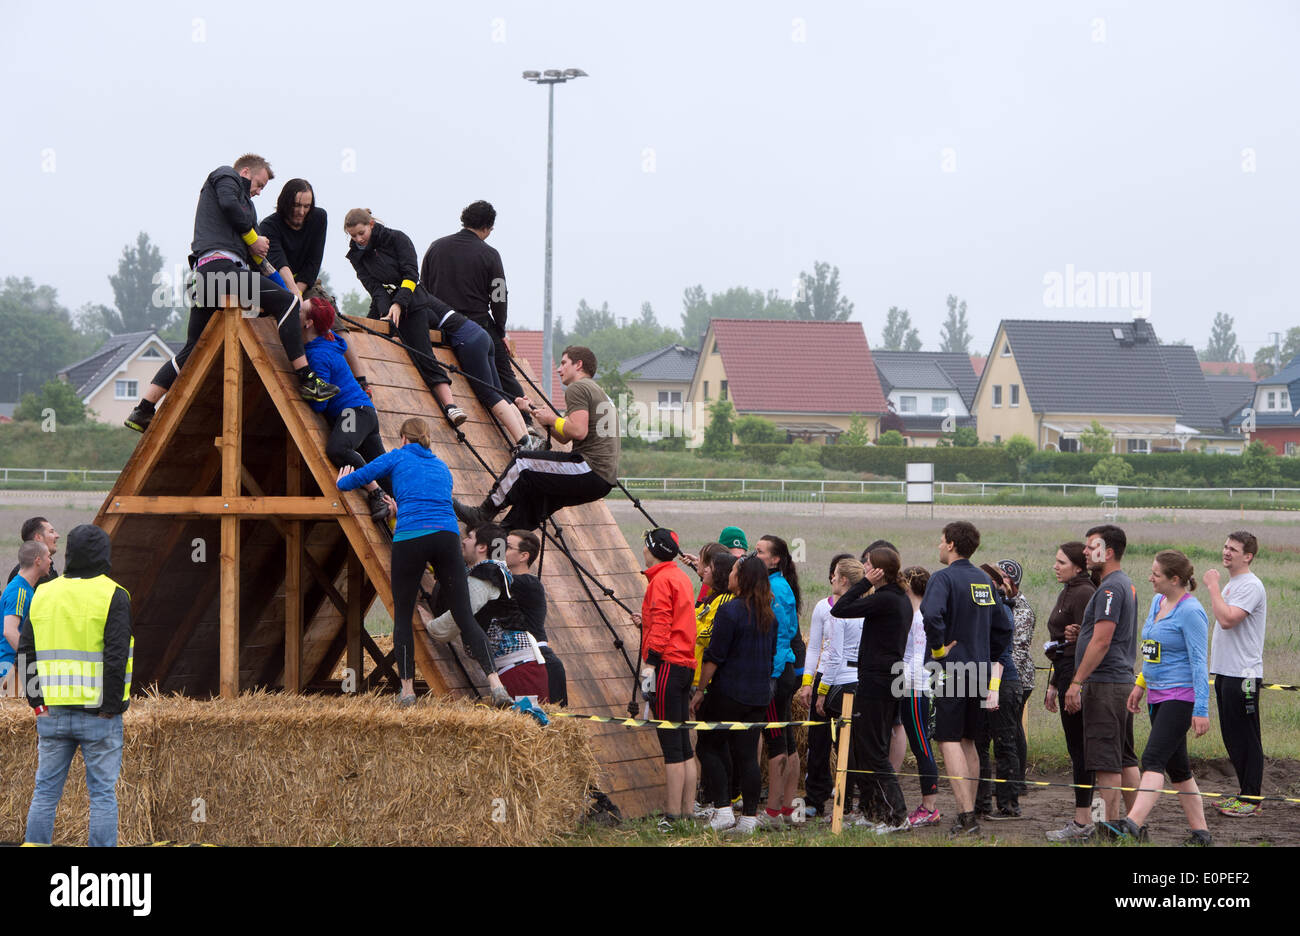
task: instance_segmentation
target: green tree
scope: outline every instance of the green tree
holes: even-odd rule
[[[734,287],[723,293],[706,294],[702,286],[698,285],[684,290],[681,334],[685,343],[691,347],[698,347],[711,319],[720,318],[791,319],[795,317],[793,307],[789,301],[780,297],[775,289],[766,293],[742,287]]]
[[[1300,327],[1291,327],[1283,335],[1279,348],[1272,344],[1261,347],[1255,354],[1253,359],[1258,379],[1266,379],[1286,366],[1300,354]]]
[[[1219,311],[1215,316],[1207,347],[1201,355],[1201,360],[1212,361],[1234,362],[1241,359],[1241,351],[1235,333],[1233,317]]]
[[[1234,473],[1238,483],[1252,487],[1270,487],[1278,485],[1280,480],[1280,468],[1274,447],[1259,441],[1254,441],[1247,446],[1240,459],[1240,468]]]
[[[1117,455],[1111,455],[1098,461],[1089,472],[1089,476],[1095,483],[1109,485],[1122,484],[1132,479],[1135,472],[1133,467],[1124,459]]]
[[[159,276],[163,267],[163,258],[158,247],[152,244],[147,233],[142,231],[138,235],[134,246],[128,245],[123,248],[116,275],[109,276],[115,299],[116,312],[106,324],[111,334],[119,334],[127,332],[160,330],[168,324],[176,312],[170,297],[165,295],[159,284]]]
[[[1084,450],[1091,453],[1110,453],[1113,448],[1113,436],[1098,420],[1093,419],[1088,430],[1080,433],[1079,441]]]
[[[906,351],[913,352],[921,350],[922,343],[917,329],[913,327],[909,312],[896,306],[891,306],[887,314],[887,319],[882,335],[882,349],[890,351]]]
[[[581,299],[575,314],[575,320],[572,333],[569,337],[569,343],[573,343],[573,336],[586,336],[605,329],[618,327],[613,313],[609,310],[608,302],[604,302],[599,310],[588,305],[585,299]]]
[[[660,327],[652,306],[650,302],[646,301],[641,304],[641,312],[638,324],[646,328],[657,329]]]
[[[350,290],[339,299],[339,311],[346,315],[356,318],[366,318],[369,314],[371,302],[370,297],[357,290]]]
[[[710,420],[700,450],[703,455],[714,458],[725,457],[734,452],[732,437],[735,423],[735,411],[729,400],[719,398],[709,405]]]
[[[24,394],[21,401],[14,414],[15,421],[39,422],[43,420],[47,409],[55,411],[56,424],[69,425],[84,422],[86,418],[86,407],[74,388],[68,382],[57,379],[50,379],[43,384],[38,393],[29,392]]]
[[[76,361],[92,351],[95,344],[74,332],[69,311],[58,302],[56,289],[45,285],[38,286],[29,278],[6,277],[0,287],[0,364],[0,399],[17,401],[20,375],[22,387],[37,387],[53,377],[59,369]]]
[[[942,328],[940,350],[944,352],[957,352],[969,354],[970,334],[968,328],[967,305],[964,300],[959,302],[957,296],[950,294],[947,298],[948,315]]]
[[[891,429],[881,434],[875,444],[882,447],[901,447],[906,445],[906,438],[897,430]]]
[[[1028,437],[1022,434],[1015,434],[1008,439],[1005,444],[1006,451],[1019,465],[1023,465],[1025,461],[1035,453],[1036,447],[1033,441]]]
[[[786,439],[786,434],[770,421],[762,417],[754,415],[746,415],[736,420],[734,427],[735,433],[741,443],[748,444],[766,444],[783,443]]]
[[[828,263],[814,261],[814,272],[811,276],[804,271],[799,274],[798,294],[793,304],[793,310],[796,317],[802,320],[835,321],[846,321],[852,315],[854,304],[846,298],[840,295],[839,270]]]
[[[978,447],[979,441],[977,430],[973,427],[969,426],[960,426],[951,435],[951,444],[955,447]]]
[[[850,416],[849,427],[839,438],[838,444],[848,446],[864,446],[870,444],[871,440],[868,421],[864,414],[855,413]]]

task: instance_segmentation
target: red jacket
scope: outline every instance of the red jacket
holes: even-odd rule
[[[665,561],[652,566],[643,572],[649,580],[642,607],[642,661],[647,660],[652,651],[668,663],[694,668],[695,663],[694,653],[697,629],[694,605],[694,590],[685,572],[672,561]]]

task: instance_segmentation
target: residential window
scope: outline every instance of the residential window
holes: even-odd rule
[[[935,396],[931,398],[931,410],[932,414],[944,414],[948,409],[948,398],[945,396]]]
[[[992,407],[1002,407],[1002,385],[994,385],[992,389],[993,392]]]
[[[1265,410],[1274,410],[1276,407],[1275,403],[1276,399],[1276,391],[1266,391],[1265,406]]]
[[[658,408],[661,410],[676,410],[680,411],[682,408],[682,396],[680,391],[664,391],[662,390],[658,392]]]
[[[1285,442],[1285,455],[1289,456],[1293,456],[1297,454],[1297,442]]]
[[[1001,352],[1000,356],[1005,357],[1010,357],[1011,355],[1009,344],[1010,343],[1004,342]]]
[[[141,359],[153,359],[151,360],[161,359],[162,355],[156,347],[152,346],[144,351],[140,356]]]
[[[1128,454],[1148,454],[1150,451],[1150,440],[1130,438],[1126,443],[1126,449]]]
[[[899,397],[899,413],[915,413],[917,410],[917,397],[905,395]]]
[[[1078,439],[1074,438],[1061,438],[1058,443],[1058,450],[1062,452],[1074,452],[1076,453],[1080,451],[1080,443]]]
[[[703,398],[705,401],[709,400],[709,381],[703,381]]]
[[[115,380],[115,399],[122,400],[134,400],[139,398],[138,387],[138,380]]]
[[[1001,444],[1002,438],[1000,434],[995,434],[993,440],[995,444]]]
[[[722,380],[720,383],[720,399],[728,399],[728,381]]]
[[[714,354],[720,354],[720,349],[719,344],[715,336],[715,341],[712,348],[711,353]]]
[[[1020,404],[1020,386],[1017,384],[1010,384],[1010,407],[1018,407]]]

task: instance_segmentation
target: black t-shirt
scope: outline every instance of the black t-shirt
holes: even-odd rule
[[[489,320],[502,335],[506,329],[507,301],[504,271],[499,253],[470,230],[464,229],[456,233],[434,241],[424,255],[420,272],[421,283],[439,299],[486,328]]]
[[[325,245],[327,228],[327,216],[324,209],[314,206],[307,216],[301,229],[293,230],[277,212],[270,214],[259,223],[258,232],[269,239],[270,247],[268,259],[276,270],[286,266],[292,271],[296,281],[304,282],[310,287],[319,277]]]
[[[547,642],[545,626],[547,610],[547,599],[545,589],[538,577],[530,574],[513,575],[511,591],[525,621],[525,629],[540,642]]]
[[[901,587],[894,583],[885,584],[869,594],[864,593],[872,586],[863,578],[830,607],[832,616],[840,618],[863,618],[862,632],[857,655],[860,696],[868,698],[890,698],[892,684],[899,676],[913,617],[911,602]]]

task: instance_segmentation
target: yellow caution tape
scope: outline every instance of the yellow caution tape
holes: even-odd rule
[[[566,718],[621,725],[627,727],[650,727],[666,729],[688,728],[701,731],[724,730],[774,729],[789,726],[822,727],[848,723],[843,719],[834,719],[827,721],[782,721],[749,723],[737,722],[674,721],[611,716],[581,715],[572,713],[547,711],[549,718]]]

